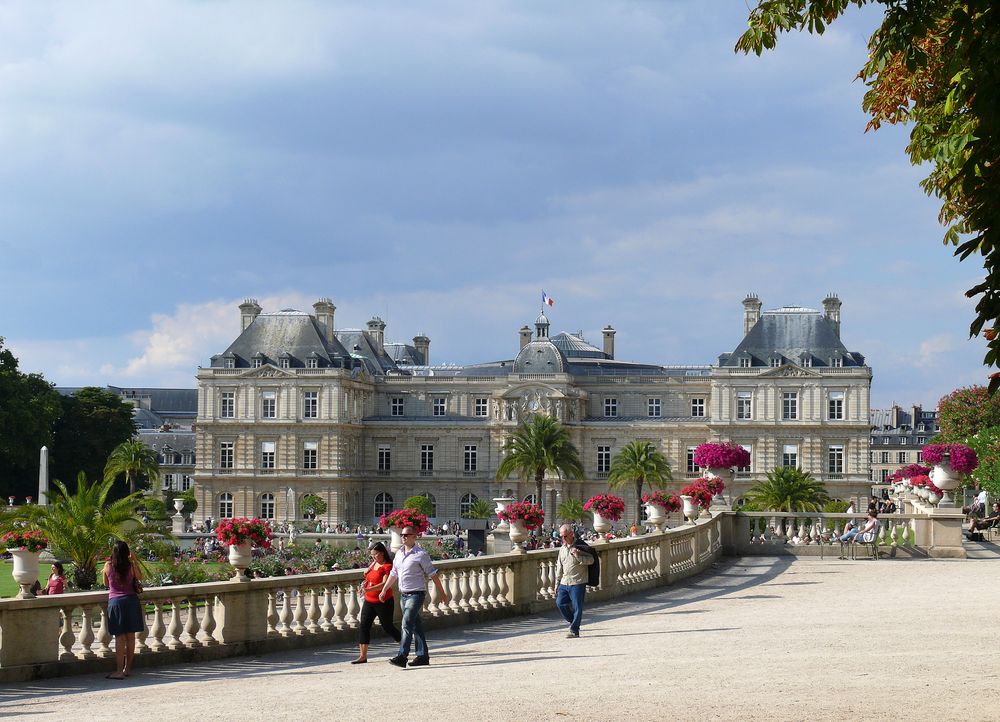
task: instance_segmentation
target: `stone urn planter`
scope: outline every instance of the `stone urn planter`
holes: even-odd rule
[[[229,562],[236,570],[236,574],[231,581],[243,582],[250,581],[245,573],[252,560],[251,549],[251,542],[248,541],[241,544],[229,545]]]
[[[681,495],[681,498],[683,506],[683,514],[688,520],[692,524],[696,521],[700,513],[700,509],[697,505],[693,503],[692,497],[685,495]]]
[[[7,549],[12,556],[13,565],[12,576],[20,587],[20,592],[15,596],[19,599],[32,599],[36,596],[30,592],[31,588],[38,579],[40,552],[27,551],[16,549]]]
[[[666,515],[664,510],[659,504],[647,503],[643,506],[645,506],[647,518],[647,522],[651,525],[655,527],[656,533],[663,533],[663,527],[666,522]]]
[[[731,509],[731,503],[726,496],[726,492],[729,491],[729,500],[732,493],[730,490],[735,476],[735,472],[733,468],[721,467],[708,468],[704,476],[719,479],[725,484],[725,489],[714,497],[713,496],[711,508],[716,509]]]
[[[593,526],[595,531],[602,537],[612,530],[612,522],[606,519],[598,512],[592,512],[593,518]]]
[[[390,551],[394,554],[403,546],[403,542],[400,529],[395,527],[391,527],[388,529],[390,536]]]
[[[950,463],[950,455],[945,454],[943,460],[939,463],[934,465],[929,475],[934,485],[944,492],[942,499],[948,507],[953,505],[953,498],[951,492],[958,488],[961,483],[962,475],[954,471]]]
[[[528,539],[528,532],[524,520],[518,519],[509,523],[509,535],[514,551],[524,551],[522,544]]]
[[[516,499],[509,497],[500,497],[492,499],[496,505],[495,513],[499,516],[500,512],[505,511],[508,505],[516,501]],[[501,518],[495,530],[505,534],[509,529],[509,523]]]

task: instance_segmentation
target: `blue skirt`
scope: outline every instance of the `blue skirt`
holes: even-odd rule
[[[129,633],[138,633],[144,629],[144,621],[140,601],[137,595],[133,594],[112,599],[108,603],[107,621],[109,635],[117,636]]]

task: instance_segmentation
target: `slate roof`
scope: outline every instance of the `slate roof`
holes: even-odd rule
[[[325,336],[325,329],[309,314],[292,309],[286,309],[275,313],[261,313],[253,321],[227,349],[225,353],[212,357],[211,365],[216,368],[225,366],[224,357],[231,354],[234,358],[236,368],[251,368],[253,354],[262,353],[267,361],[278,366],[278,359],[284,352],[289,355],[289,367],[306,367],[306,360],[312,353],[319,357],[319,367],[352,367],[351,355],[336,338],[328,341]]]
[[[574,334],[563,332],[551,338],[551,342],[568,358],[593,358],[606,359],[611,358],[602,350],[592,345],[583,338],[582,333]]]
[[[154,411],[169,415],[182,415],[186,414],[197,415],[197,389],[180,389],[137,387],[122,387],[108,386],[109,390],[120,395],[125,399],[149,397],[151,407]]]
[[[193,453],[195,449],[195,431],[181,432],[172,431],[168,432],[145,431],[140,433],[139,438],[149,447],[160,453],[165,447],[177,452],[189,451]]]
[[[515,373],[563,373],[567,365],[566,355],[550,340],[546,338],[534,340],[525,345],[519,352],[513,363],[513,369]]]
[[[391,342],[384,345],[385,351],[398,366],[415,365],[415,366],[424,365],[426,361],[423,356],[413,345],[400,342]]]
[[[772,356],[779,355],[782,361],[804,366],[804,358],[810,358],[812,367],[827,367],[831,365],[831,359],[840,356],[844,367],[864,366],[864,358],[860,353],[849,352],[840,340],[839,325],[816,310],[798,307],[787,307],[765,312],[732,353],[720,355],[719,365],[725,367],[735,367],[740,365],[739,357],[749,355],[751,359],[751,367],[770,366]]]
[[[383,350],[379,350],[376,343],[368,332],[358,329],[346,329],[336,331],[335,334],[342,347],[355,358],[362,360],[365,364],[368,372],[374,376],[396,371],[397,367],[395,362],[391,356]]]

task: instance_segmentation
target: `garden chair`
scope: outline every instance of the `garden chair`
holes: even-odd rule
[[[860,533],[854,537],[851,546],[851,559],[857,559],[857,547],[862,546],[867,547],[873,560],[878,560],[879,556],[878,548],[879,542],[879,536],[882,524],[881,520],[876,520],[876,524],[872,530],[864,533]]]

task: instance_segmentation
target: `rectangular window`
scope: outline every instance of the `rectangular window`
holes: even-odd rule
[[[869,451],[869,463],[871,464],[875,463],[875,456],[874,452]]]
[[[611,457],[611,446],[597,446],[597,472],[599,475],[604,474],[608,474],[610,471]]]
[[[432,472],[434,468],[434,446],[429,444],[421,445],[420,458],[420,468],[421,472]]]
[[[880,459],[879,463],[886,464],[890,463],[889,458],[890,460],[890,452],[880,452]]]
[[[604,417],[618,417],[618,402],[616,397],[606,397],[604,400]]]
[[[739,391],[736,396],[736,418],[742,420],[747,420],[752,419],[752,392],[748,391]]]
[[[303,418],[318,418],[318,399],[319,395],[317,391],[306,391],[303,395]]]
[[[752,455],[752,445],[745,445],[741,445],[750,455],[751,463],[744,467],[737,467],[737,473],[751,473]]]
[[[192,485],[193,481],[191,475],[182,475],[181,488],[182,491],[186,491],[190,489]]]
[[[688,447],[686,450],[686,474],[695,474],[698,472],[698,468],[694,462],[694,458],[696,447]]]
[[[648,398],[647,403],[647,411],[648,417],[658,418],[661,417],[661,399],[657,397]]]
[[[220,414],[220,418],[235,418],[235,392],[231,391],[225,391],[221,393]]]
[[[797,445],[783,445],[782,456],[782,466],[792,468],[798,467],[798,449]]]
[[[797,392],[783,392],[783,400],[782,415],[784,420],[796,420],[798,416]]]
[[[897,463],[901,464],[905,464],[907,460],[906,457],[908,453],[902,451],[897,453]]]
[[[224,361],[224,368],[231,369],[235,368],[235,358],[226,358]]]
[[[391,416],[398,417],[402,417],[404,414],[404,401],[403,397],[393,397],[391,400]]]
[[[779,357],[772,357],[770,360],[770,366],[773,367],[780,367],[781,365],[781,358]]]
[[[263,391],[261,394],[261,418],[270,419],[276,418],[276,391]]]
[[[834,357],[831,362],[831,366],[835,368],[839,368],[843,366],[843,359],[839,357]]]
[[[379,445],[377,448],[377,470],[383,472],[387,472],[391,470],[391,447],[388,445]]]
[[[693,417],[700,418],[705,416],[705,398],[693,398],[691,401],[691,416]]]
[[[272,441],[261,442],[261,460],[260,469],[275,469],[275,453],[276,443]]]
[[[488,398],[476,398],[474,405],[474,415],[477,417],[484,417],[488,416]]]
[[[905,436],[901,436],[899,440],[899,445],[907,445],[909,439]]]
[[[273,495],[269,494],[262,495],[260,504],[261,508],[260,515],[262,519],[275,519],[275,503]]]
[[[234,442],[220,442],[219,469],[232,469],[234,464]]]
[[[306,470],[314,470],[318,468],[318,442],[312,441],[307,441],[303,443],[302,468]]]
[[[832,474],[843,474],[844,468],[844,449],[842,445],[831,445],[828,449],[828,472]]]
[[[845,392],[841,391],[830,391],[828,401],[828,418],[831,420],[844,420],[844,406]]]
[[[749,368],[751,365],[751,359],[748,357],[739,357],[739,367],[744,368]]]
[[[290,360],[287,358],[283,358],[279,359],[279,367],[283,369],[288,369],[290,365]]]
[[[314,369],[318,368],[318,359],[314,358],[309,358],[306,362],[306,368],[310,369]]]
[[[916,463],[921,463],[922,461],[922,451],[918,451],[917,453],[916,451]]]
[[[477,445],[465,445],[464,450],[464,472],[469,473],[477,472]]]
[[[441,397],[437,397],[433,399],[433,416],[445,416],[446,412],[446,402],[445,398]]]
[[[926,437],[917,437],[917,444],[922,446],[926,444]]]
[[[262,365],[262,359],[258,358],[253,358],[252,363],[253,368],[260,368]]]
[[[169,490],[173,489],[174,478],[174,474],[164,474],[162,477],[162,490]]]
[[[890,437],[883,437],[882,440],[883,445],[888,445],[890,442]]]
[[[920,432],[924,432],[925,430],[925,424],[920,422],[917,426],[916,431]]]

